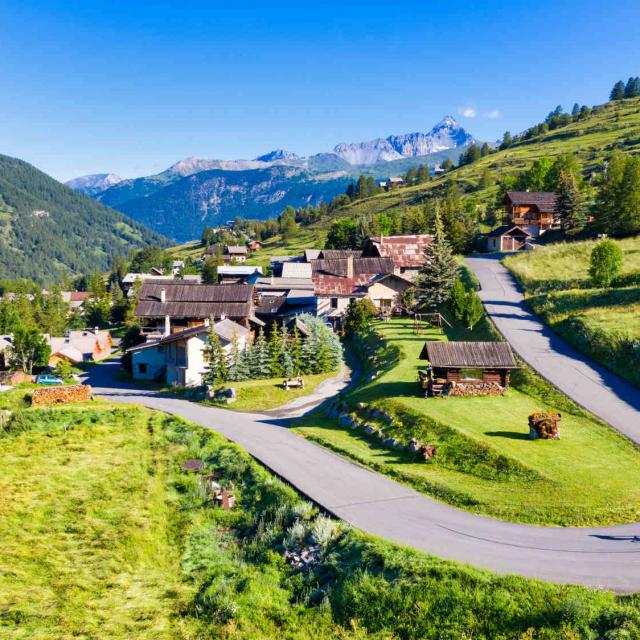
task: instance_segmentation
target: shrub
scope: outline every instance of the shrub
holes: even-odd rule
[[[359,300],[352,300],[348,308],[345,320],[345,329],[347,334],[351,335],[362,332],[367,330],[371,322],[375,317],[377,313],[377,309],[371,300],[367,298]]]
[[[589,273],[595,286],[602,287],[609,287],[612,281],[617,277],[621,270],[624,260],[622,251],[616,242],[606,238],[596,245],[591,253]]]

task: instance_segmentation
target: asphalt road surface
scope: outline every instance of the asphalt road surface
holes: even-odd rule
[[[634,442],[640,445],[640,391],[624,380],[578,352],[539,320],[526,306],[522,291],[512,275],[500,262],[500,255],[489,254],[484,256],[470,257],[464,260],[477,276],[481,286],[479,294],[489,315],[497,327],[516,352],[534,369],[577,403],[609,424]]]
[[[299,401],[270,415],[241,413],[209,407],[150,391],[138,389],[115,380],[116,363],[91,367],[88,382],[94,386],[94,392],[112,401],[134,403],[179,416],[212,429],[245,448],[258,460],[309,498],[335,516],[366,532],[448,559],[467,563],[503,574],[511,573],[561,583],[574,583],[611,589],[621,592],[640,592],[640,524],[598,528],[559,528],[522,525],[479,516],[441,503],[336,455],[294,434],[288,427],[288,419],[303,413],[335,393],[344,380],[327,385],[304,403]]]

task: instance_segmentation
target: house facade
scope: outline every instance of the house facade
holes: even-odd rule
[[[556,194],[552,192],[526,192],[507,192],[504,198],[506,224],[518,227],[528,232],[532,237],[536,237],[550,229],[560,228],[560,222],[556,213]]]
[[[525,230],[517,226],[507,225],[503,225],[485,235],[486,243],[486,250],[490,252],[504,252],[526,250],[527,244],[532,235]]]
[[[51,350],[51,354],[48,363],[50,367],[55,367],[61,362],[66,362],[73,365],[93,361],[97,362],[106,358],[111,354],[113,342],[109,330],[86,330],[70,331],[66,336],[60,337],[45,336]]]
[[[132,366],[132,375],[135,379],[144,380],[163,381],[170,385],[191,386],[201,386],[206,367],[204,354],[210,327],[207,323],[200,326],[184,330],[156,340],[152,340],[130,349]],[[250,338],[250,330],[226,318],[214,324],[214,330],[220,341],[223,351],[229,355],[235,339],[240,350],[244,349],[248,346]]]

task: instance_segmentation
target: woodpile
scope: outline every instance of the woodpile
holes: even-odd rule
[[[79,385],[60,386],[44,388],[39,388],[34,391],[32,395],[32,404],[38,404],[57,403],[55,404],[78,402],[85,402],[91,400],[92,394],[92,390],[90,385],[77,384]]]
[[[33,382],[35,376],[26,374],[21,370],[17,370],[12,372],[0,372],[0,384],[4,385],[13,386],[17,385],[21,383],[29,382]]]
[[[561,417],[561,413],[549,412],[537,412],[532,414],[528,417],[529,429],[529,439],[560,439],[560,429],[559,425]]]
[[[496,397],[505,395],[507,389],[495,382],[477,381],[471,382],[450,382],[447,395],[453,397],[469,397],[492,396]]]

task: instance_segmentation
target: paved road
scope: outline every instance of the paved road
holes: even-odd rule
[[[533,368],[576,402],[602,419],[636,443],[640,445],[640,391],[622,379],[578,352],[542,323],[525,305],[522,291],[510,272],[500,263],[500,257],[494,254],[467,258],[465,261],[479,279],[481,286],[480,296],[488,313],[500,331],[522,358]]]
[[[132,402],[180,416],[210,428],[247,449],[252,455],[311,499],[336,516],[367,532],[449,559],[468,563],[502,573],[514,573],[561,583],[576,583],[627,592],[640,591],[640,524],[601,528],[548,528],[515,524],[478,516],[443,504],[418,493],[390,479],[372,472],[299,437],[288,429],[285,414],[297,415],[309,409],[308,402],[279,413],[280,417],[257,414],[244,414],[200,405],[148,391],[135,389],[114,381],[115,364],[105,364],[90,369],[89,380],[95,392],[113,401]],[[335,385],[327,385],[326,393],[335,393]],[[315,404],[323,399],[316,393]]]

